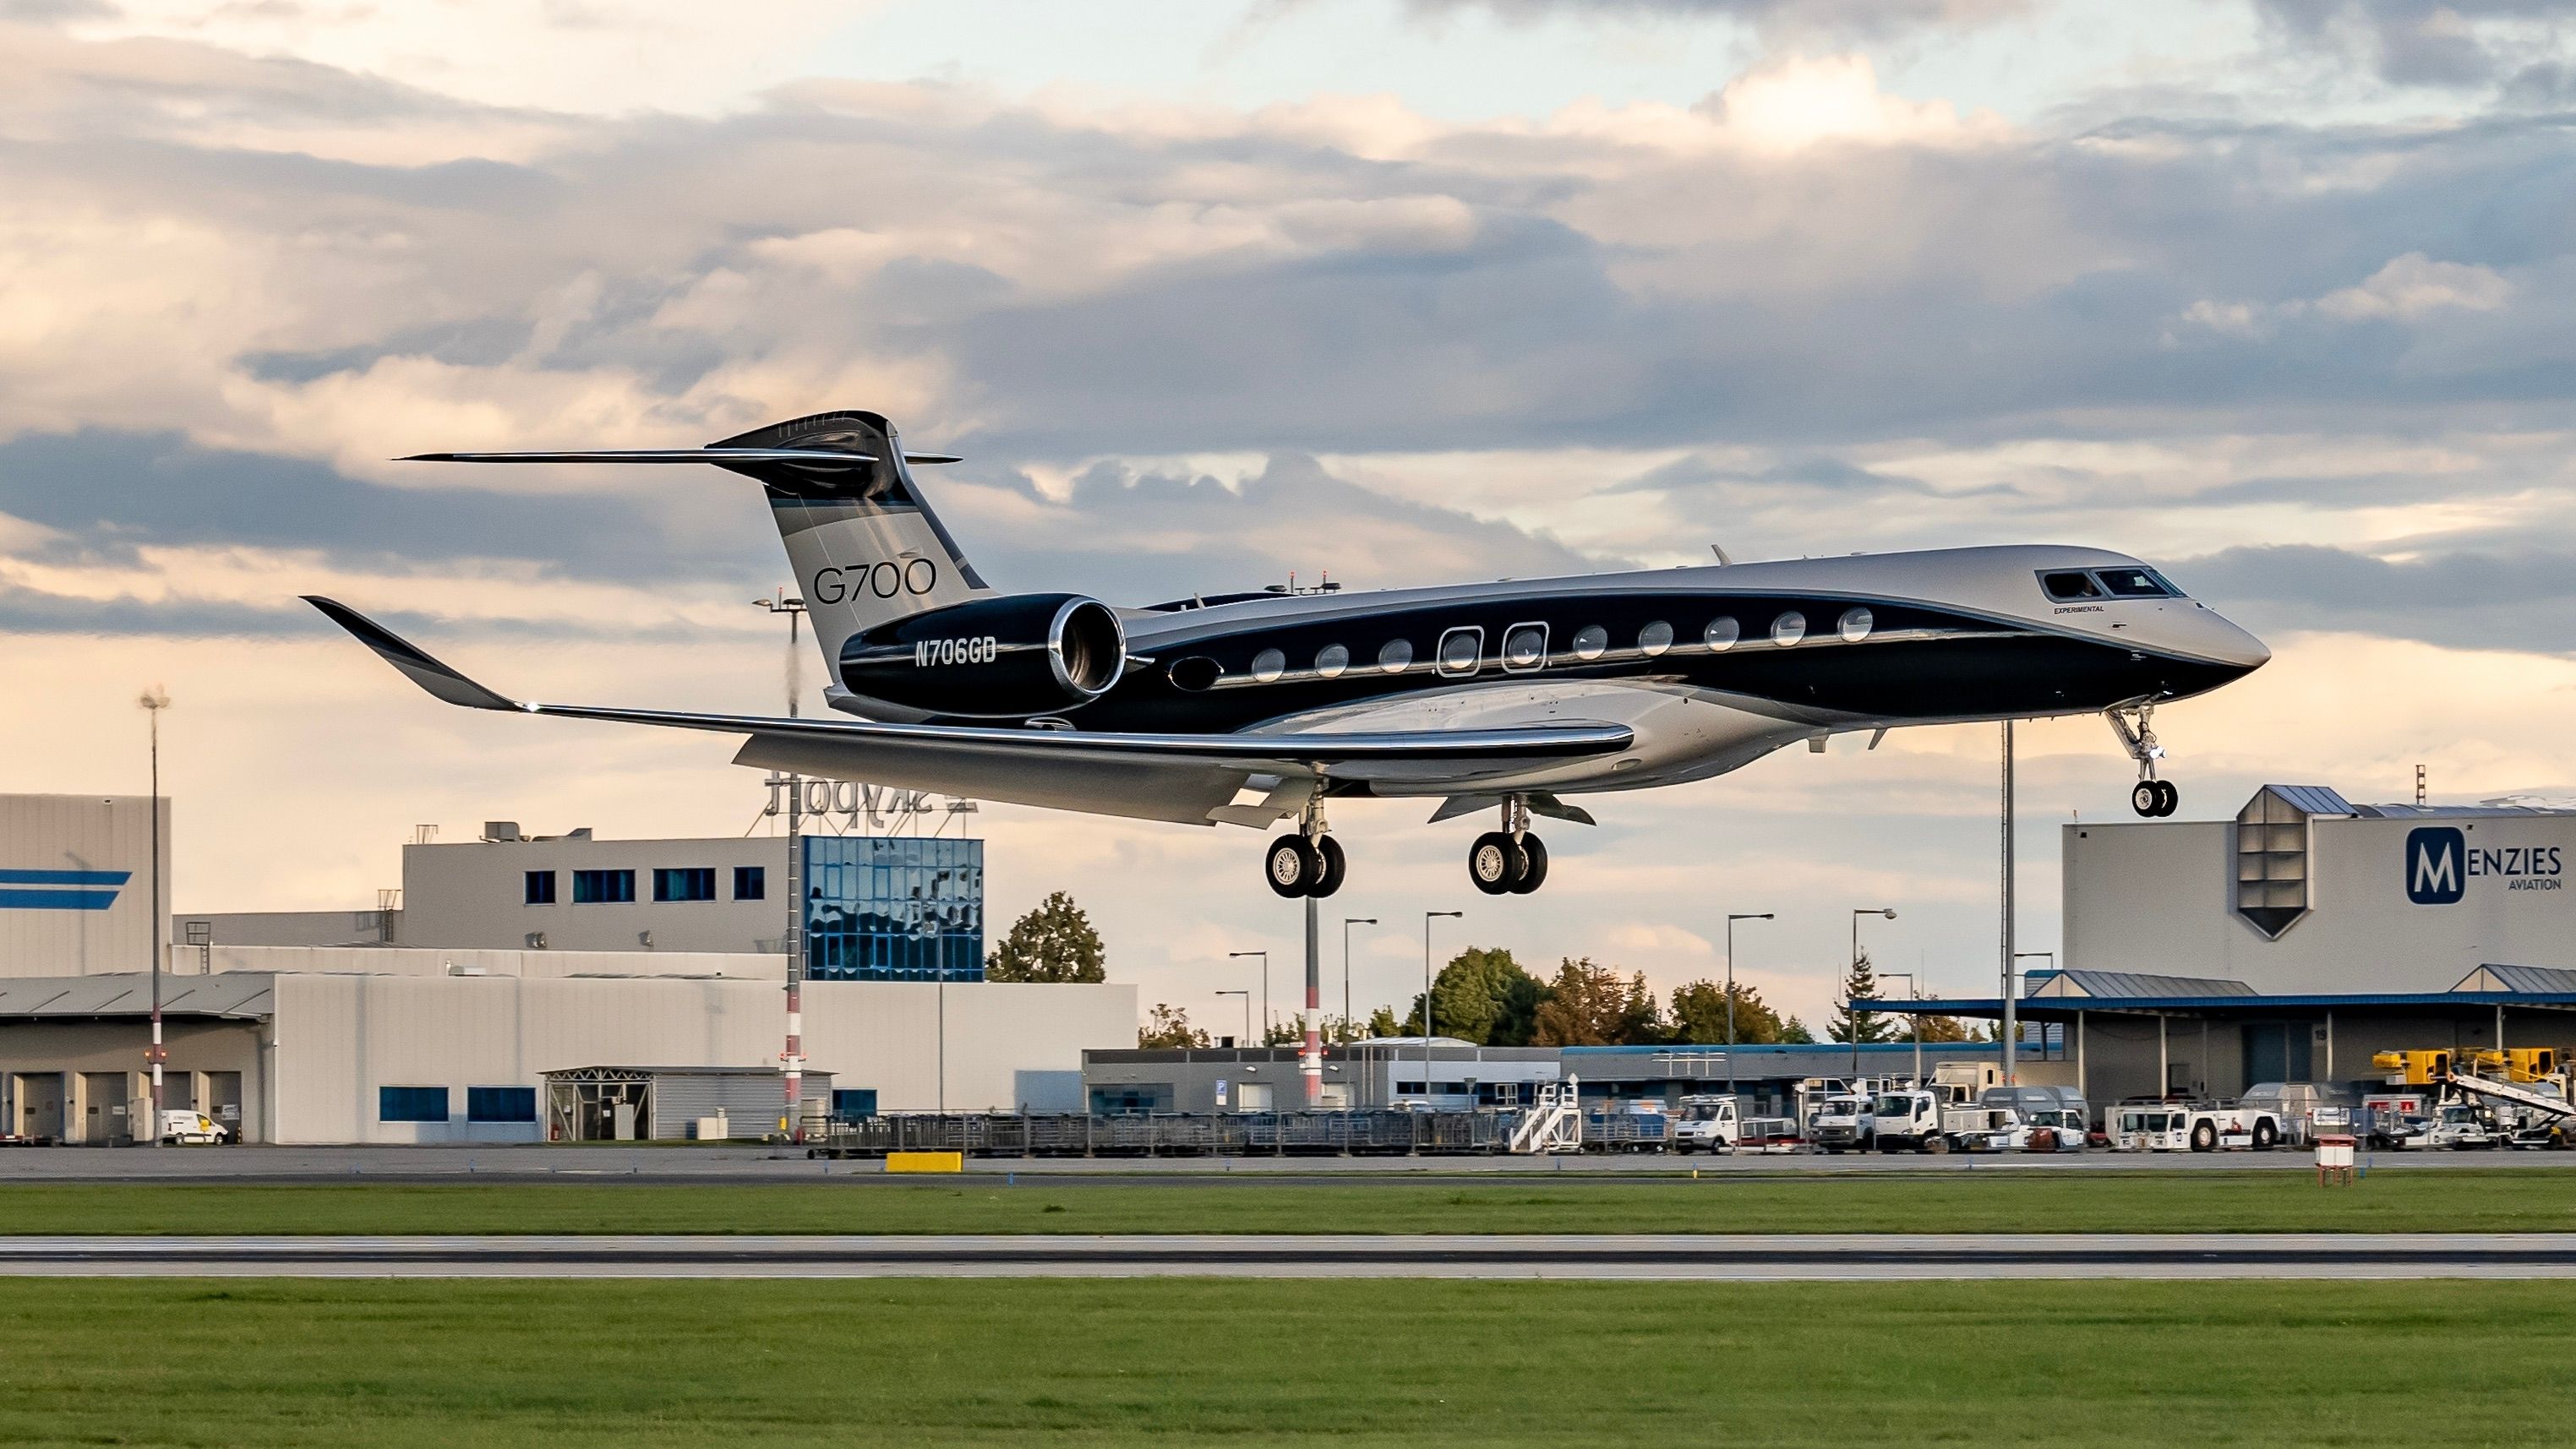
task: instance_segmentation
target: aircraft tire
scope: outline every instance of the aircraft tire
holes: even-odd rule
[[[1481,893],[1499,895],[1511,891],[1515,882],[1528,871],[1526,854],[1507,832],[1493,831],[1479,836],[1471,845],[1468,861],[1471,882]]]
[[[2171,781],[2159,780],[2153,783],[2157,786],[2158,798],[2156,814],[2159,818],[2172,816],[2178,810],[2179,796],[2177,787]]]
[[[2161,781],[2140,780],[2133,789],[2131,799],[2134,812],[2142,818],[2155,818],[2162,801]]]
[[[1538,890],[1547,877],[1549,858],[1542,841],[1533,834],[1524,833],[1520,841],[1524,858],[1524,869],[1511,886],[1511,893],[1530,894]]]
[[[1315,841],[1314,848],[1319,860],[1319,869],[1308,895],[1316,897],[1330,897],[1338,891],[1346,879],[1347,865],[1345,851],[1331,835],[1322,835]]]
[[[1295,898],[1307,895],[1321,874],[1322,861],[1314,847],[1308,843],[1302,834],[1288,833],[1274,838],[1266,851],[1264,871],[1265,879],[1275,893],[1283,897]]]

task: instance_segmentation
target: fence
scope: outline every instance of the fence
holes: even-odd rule
[[[1427,1112],[1373,1109],[1333,1112],[1251,1112],[1220,1114],[898,1114],[833,1123],[821,1138],[808,1140],[809,1157],[877,1157],[891,1151],[953,1151],[982,1157],[1034,1157],[1483,1154],[1508,1152],[1521,1111]]]

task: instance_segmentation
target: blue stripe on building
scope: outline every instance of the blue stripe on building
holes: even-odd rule
[[[118,891],[110,890],[49,890],[0,888],[0,909],[39,909],[101,911],[109,909],[117,898]]]
[[[0,886],[69,886],[112,887],[125,885],[131,878],[131,871],[53,870],[35,869],[0,869]]]

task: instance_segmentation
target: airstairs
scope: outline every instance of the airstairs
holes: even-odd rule
[[[1514,1128],[1508,1148],[1514,1154],[1570,1153],[1582,1151],[1583,1118],[1579,1107],[1578,1078],[1569,1077],[1558,1083],[1538,1083],[1536,1105],[1523,1113]]]

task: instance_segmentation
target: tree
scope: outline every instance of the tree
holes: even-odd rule
[[[1064,891],[1056,891],[1017,921],[986,963],[986,980],[998,982],[1100,982],[1105,980],[1103,945],[1084,913]]]
[[[1138,1048],[1143,1049],[1163,1048],[1168,1049],[1204,1048],[1211,1045],[1208,1033],[1191,1025],[1184,1009],[1159,1002],[1152,1009],[1147,1024],[1138,1031]]]
[[[1515,962],[1508,950],[1471,947],[1459,953],[1439,973],[1432,986],[1433,1025],[1441,1034],[1484,1045],[1521,1046],[1530,1042],[1536,1012],[1544,990],[1540,982]],[[1420,1002],[1417,995],[1413,1010],[1413,1026],[1418,1034]]]
[[[1854,961],[1844,980],[1829,1032],[1832,1040],[1839,1042],[1875,1043],[1891,1039],[1891,1027],[1882,1014],[1865,1010],[1856,1010],[1848,1004],[1854,1000],[1879,998],[1879,983],[1868,954],[1864,951]]]
[[[1718,983],[1704,980],[1685,985],[1674,992],[1671,1005],[1671,1040],[1678,1043],[1701,1044],[1724,1043],[1727,1039],[1727,989]],[[1762,1001],[1757,991],[1742,982],[1736,982],[1734,1040],[1739,1043],[1771,1043],[1785,1040],[1786,1025],[1775,1011]]]
[[[1585,959],[1564,958],[1536,1011],[1532,1041],[1536,1045],[1584,1045],[1647,1044],[1664,1040],[1664,1027],[1654,996],[1641,972],[1623,980],[1616,970]]]
[[[1391,1008],[1383,1005],[1375,1008],[1365,1027],[1365,1037],[1372,1039],[1384,1039],[1398,1037],[1406,1034],[1405,1025],[1397,1019]]]
[[[1304,1028],[1302,1017],[1272,1023],[1265,1027],[1262,1044],[1266,1046],[1293,1045],[1302,1045]]]
[[[1921,1040],[1927,1043],[1954,1043],[1987,1041],[1992,1039],[1984,1029],[1972,1026],[1953,1016],[1941,1015],[1928,1015],[1921,1018]]]
[[[1797,1044],[1811,1044],[1815,1042],[1813,1034],[1801,1018],[1793,1015],[1787,1021],[1781,1031],[1780,1041],[1784,1043]]]

